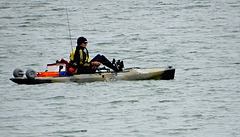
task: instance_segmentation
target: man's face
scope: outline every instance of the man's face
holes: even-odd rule
[[[81,47],[85,47],[86,49],[88,42],[86,40],[85,42],[80,44]]]

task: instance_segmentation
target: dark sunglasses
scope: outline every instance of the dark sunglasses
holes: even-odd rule
[[[89,42],[84,42],[82,43],[87,44]]]

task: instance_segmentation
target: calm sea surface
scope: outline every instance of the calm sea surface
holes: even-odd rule
[[[1,0],[0,5],[0,130],[0,136],[7,137],[65,136],[104,137],[223,137],[240,137],[240,132],[240,49],[240,0],[234,0],[97,0],[80,0],[65,1],[59,0],[52,1],[46,0]],[[63,58],[69,60],[70,48],[75,48],[76,39],[80,36],[85,36],[89,42],[88,47],[91,58],[98,54],[103,54],[111,60],[112,58],[123,59],[126,67],[164,67],[170,65],[176,67],[176,75],[174,80],[122,81],[83,83],[59,83],[36,85],[17,85],[9,80],[15,67],[25,70],[31,68],[37,71],[44,71],[47,63],[52,63]],[[72,47],[68,30],[67,9],[68,9],[70,27],[72,39]]]

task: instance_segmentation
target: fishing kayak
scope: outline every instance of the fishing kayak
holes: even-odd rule
[[[170,67],[152,68],[140,68],[138,67],[122,69],[124,70],[119,72],[110,71],[110,69],[106,69],[105,67],[96,71],[96,73],[90,74],[76,74],[71,76],[67,75],[66,74],[65,68],[65,64],[59,63],[55,64],[52,64],[48,65],[48,69],[44,72],[36,72],[32,69],[28,69],[25,74],[21,69],[15,69],[13,73],[14,77],[15,78],[10,78],[10,80],[18,84],[33,84],[54,83],[74,82],[81,83],[87,82],[104,81],[126,80],[132,81],[130,80],[148,80],[152,79],[157,80],[169,80],[174,79],[175,71],[174,67],[168,66]]]

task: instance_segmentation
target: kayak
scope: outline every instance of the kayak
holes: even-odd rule
[[[86,82],[105,81],[124,80],[148,80],[152,79],[159,80],[169,80],[174,79],[174,77],[175,69],[171,67],[166,67],[168,68],[132,68],[124,69],[123,71],[119,72],[102,72],[100,71],[93,74],[81,74],[70,76],[66,76],[60,77],[60,76],[40,77],[35,77],[34,79],[26,77],[20,77],[10,78],[10,80],[18,84],[35,84],[50,83],[54,83],[73,82],[82,83]]]
[[[152,79],[157,80],[169,80],[174,79],[175,71],[174,67],[168,66],[170,67],[150,68],[141,68],[137,67],[122,69],[124,70],[119,72],[109,71],[111,70],[104,67],[105,68],[98,69],[95,73],[91,74],[83,74],[67,75],[66,66],[66,64],[62,63],[57,63],[53,64],[48,64],[47,67],[48,69],[44,72],[36,72],[32,69],[28,69],[25,74],[21,69],[15,69],[13,73],[14,77],[15,78],[10,78],[10,80],[18,84],[33,84],[54,83],[74,82],[81,83],[87,82],[104,81],[126,80],[130,81],[135,80],[148,80]]]

